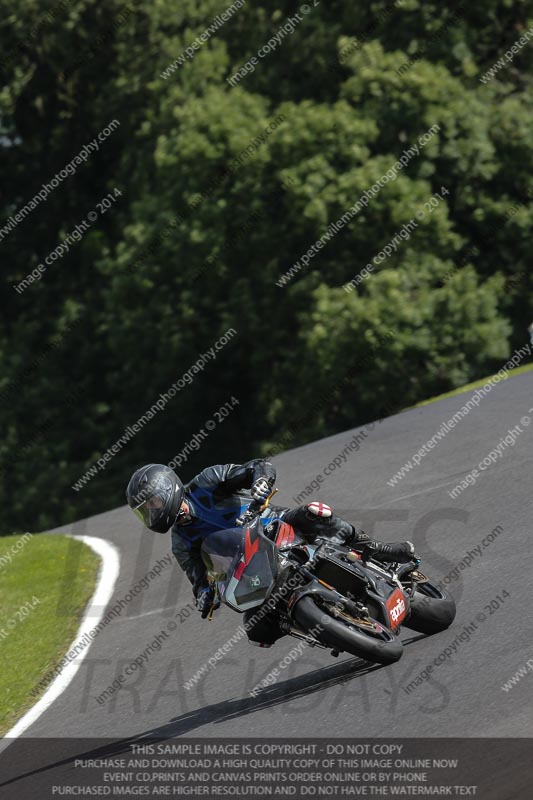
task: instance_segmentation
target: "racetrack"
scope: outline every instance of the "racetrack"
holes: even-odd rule
[[[287,638],[270,649],[258,649],[240,639],[218,665],[188,691],[182,685],[233,636],[242,618],[224,607],[210,623],[202,621],[195,609],[182,623],[175,613],[191,602],[190,587],[174,561],[97,636],[71,685],[23,736],[44,737],[133,737],[145,735],[211,737],[250,736],[402,736],[413,737],[476,736],[533,736],[532,674],[526,675],[507,692],[501,688],[533,655],[530,637],[532,501],[530,455],[533,430],[520,420],[527,414],[533,419],[533,373],[522,374],[499,385],[393,488],[386,481],[465,403],[471,392],[389,418],[367,430],[357,450],[306,499],[320,499],[373,535],[386,540],[412,539],[422,560],[422,569],[438,581],[449,575],[464,557],[496,529],[491,540],[463,571],[458,570],[448,586],[458,602],[458,617],[450,630],[430,638],[404,630],[405,653],[397,665],[375,668],[351,657],[332,658],[327,651],[309,649],[282,672],[280,679],[256,698],[249,691],[287,655],[297,642]],[[155,561],[170,553],[170,537],[145,532],[125,506],[75,525],[74,533],[106,538],[120,548],[121,568],[112,603],[124,597]],[[279,504],[294,505],[293,499],[339,454],[356,433],[355,429],[277,456]],[[518,424],[522,429],[514,445],[503,450],[501,458],[454,500],[447,493]],[[167,635],[159,651],[152,652],[146,666],[132,675],[112,697],[101,704],[95,700],[162,631]],[[477,626],[419,687],[404,689],[471,623]],[[497,610],[485,607],[505,589],[509,594]]]

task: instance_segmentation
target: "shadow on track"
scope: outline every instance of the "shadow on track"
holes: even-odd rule
[[[94,759],[115,758],[123,754],[131,755],[133,745],[153,744],[189,734],[207,724],[214,724],[252,714],[257,711],[308,696],[328,688],[350,682],[376,670],[383,669],[382,665],[371,664],[356,658],[350,658],[342,663],[314,670],[309,673],[280,682],[263,690],[256,696],[229,699],[185,713],[159,726],[129,737],[107,742],[101,739],[17,739],[10,746],[10,763],[4,772],[11,772],[12,777],[0,782],[0,788],[31,777],[72,764],[75,759]],[[17,773],[17,767],[42,759],[48,762],[29,771]],[[79,753],[80,746],[91,747]],[[410,645],[411,639],[403,642]],[[51,764],[49,758],[56,759]],[[79,752],[72,752],[75,747]]]

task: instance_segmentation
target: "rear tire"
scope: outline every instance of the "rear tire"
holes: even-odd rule
[[[446,630],[454,621],[456,614],[456,605],[454,599],[448,592],[438,589],[435,585],[428,582],[417,587],[411,602],[411,615],[403,624],[404,626],[421,633],[430,635]]]
[[[364,631],[354,623],[346,622],[332,615],[328,608],[318,607],[311,596],[306,595],[299,600],[293,610],[292,616],[296,624],[305,632],[321,626],[321,631],[314,636],[323,644],[335,650],[346,652],[368,661],[385,665],[393,663],[399,660],[403,653],[403,647],[399,640],[389,630],[379,623],[380,631],[372,634]]]

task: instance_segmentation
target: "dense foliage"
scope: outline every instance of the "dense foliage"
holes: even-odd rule
[[[119,505],[129,472],[143,462],[172,460],[232,396],[240,402],[180,458],[185,479],[206,463],[242,460],[285,440],[293,445],[362,423],[490,372],[525,340],[533,292],[529,238],[533,221],[533,11],[529,0],[353,2],[309,0],[309,4],[237,1],[224,21],[230,0],[24,0],[0,0],[2,44],[0,106],[0,249],[3,267],[0,360],[2,531],[40,529]],[[231,327],[238,333],[77,492],[70,487]],[[421,150],[283,284],[279,279],[430,129],[435,130]],[[102,141],[18,221],[12,218],[100,133]],[[389,244],[410,219],[418,224],[351,292],[343,288]],[[532,37],[489,77],[489,70],[530,29]],[[257,63],[232,84],[228,80],[255,56]],[[257,59],[257,52],[274,36],[271,51]],[[75,234],[93,210],[99,218]],[[305,415],[314,395],[326,398]]]

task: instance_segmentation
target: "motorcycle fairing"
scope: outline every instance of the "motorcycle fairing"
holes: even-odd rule
[[[210,576],[219,583],[219,588],[227,604],[240,612],[259,606],[266,600],[277,573],[276,549],[274,543],[264,536],[258,524],[253,524],[244,530],[240,527],[211,534],[202,544],[202,556]]]

